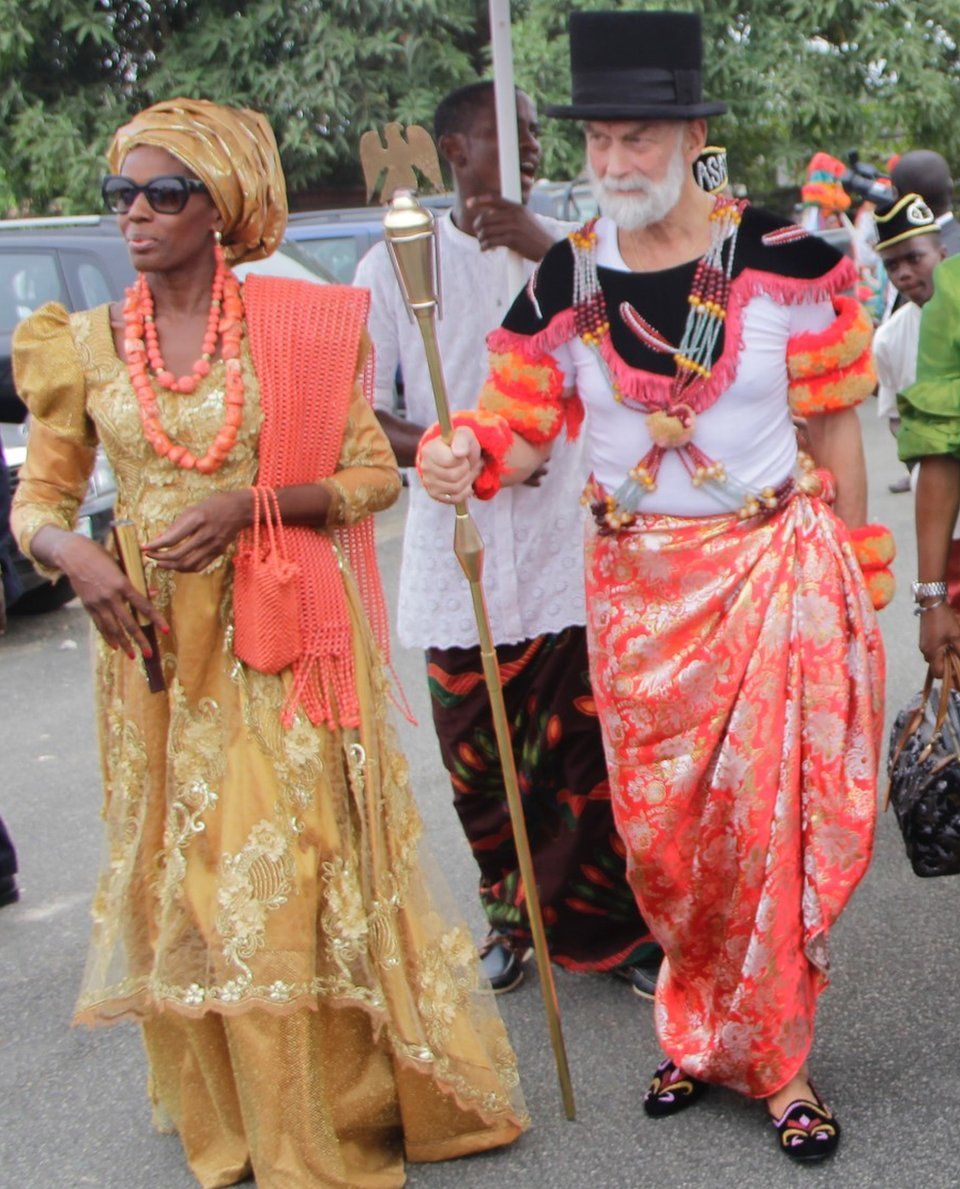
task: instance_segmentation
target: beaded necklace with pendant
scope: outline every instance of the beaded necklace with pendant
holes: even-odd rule
[[[619,309],[625,323],[651,351],[672,355],[676,369],[668,391],[661,397],[645,395],[642,400],[622,393],[604,357],[603,347],[610,334],[609,314],[598,276],[596,219],[570,236],[574,251],[574,313],[577,335],[594,354],[617,401],[646,413],[646,425],[653,443],[612,495],[607,494],[592,509],[602,525],[612,532],[633,524],[643,496],[655,490],[661,463],[668,451],[676,451],[695,486],[711,484],[743,499],[742,515],[750,515],[777,506],[777,493],[768,488],[756,495],[729,477],[722,462],[711,459],[693,442],[697,415],[714,404],[721,394],[706,387],[712,373],[713,356],[726,319],[739,228],[745,203],[718,198],[711,215],[711,243],[705,255],[698,261],[688,297],[688,312],[680,345],[673,345],[626,301]]]

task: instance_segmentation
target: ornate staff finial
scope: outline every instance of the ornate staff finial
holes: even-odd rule
[[[388,203],[398,189],[416,192],[420,187],[417,174],[427,179],[435,190],[443,190],[443,182],[437,150],[428,131],[420,125],[410,125],[405,128],[398,122],[389,122],[381,134],[378,130],[368,130],[360,138],[359,149],[366,187],[368,204],[377,194],[381,203]],[[385,172],[382,186],[377,183]]]

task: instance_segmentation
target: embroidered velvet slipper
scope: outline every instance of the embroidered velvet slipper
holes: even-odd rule
[[[809,1099],[798,1099],[791,1103],[779,1117],[771,1116],[771,1120],[778,1136],[778,1141],[782,1151],[793,1160],[806,1163],[824,1160],[833,1154],[838,1146],[841,1132],[840,1125],[830,1110],[821,1100],[815,1089],[811,1086],[813,1101]]]
[[[668,1116],[679,1112],[696,1103],[707,1091],[707,1084],[692,1077],[679,1068],[670,1059],[664,1059],[658,1067],[643,1100],[643,1108],[647,1115],[655,1118]]]

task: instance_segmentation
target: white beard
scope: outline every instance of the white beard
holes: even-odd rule
[[[659,182],[651,182],[645,175],[638,173],[615,179],[598,179],[588,160],[587,171],[593,193],[602,214],[612,220],[623,231],[635,231],[659,222],[666,217],[679,201],[688,169],[683,154],[680,139],[670,160],[665,177]]]

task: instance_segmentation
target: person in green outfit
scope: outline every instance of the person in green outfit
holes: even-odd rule
[[[901,422],[898,438],[899,457],[908,464],[919,463],[915,513],[918,545],[918,578],[912,585],[920,620],[919,648],[937,676],[942,675],[942,650],[948,645],[960,650],[960,543],[952,540],[960,508],[960,255],[944,260],[934,271],[934,292],[922,311],[915,383],[897,395]]]

